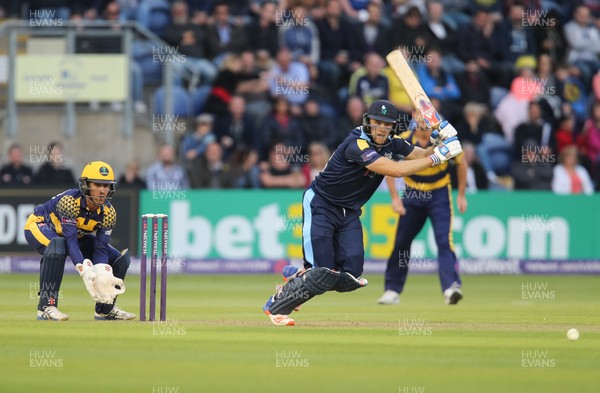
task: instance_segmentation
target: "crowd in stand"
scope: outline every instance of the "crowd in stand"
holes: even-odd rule
[[[469,165],[469,189],[522,189],[553,190],[560,193],[591,193],[600,189],[600,2],[591,0],[435,0],[330,0],[232,1],[162,0],[78,1],[75,7],[66,0],[30,1],[30,6],[53,7],[78,20],[114,17],[121,21],[144,17],[134,11],[144,5],[163,3],[169,7],[170,21],[160,32],[160,37],[185,58],[185,66],[195,74],[189,87],[199,99],[194,111],[195,129],[180,137],[176,146],[160,146],[155,163],[140,177],[136,163],[131,163],[119,183],[158,189],[162,187],[201,188],[304,188],[324,165],[330,153],[352,128],[360,125],[365,108],[376,99],[390,99],[402,112],[403,127],[407,130],[411,116],[411,101],[384,59],[391,49],[401,48],[438,111],[457,127]],[[41,175],[17,169],[18,146],[12,146],[8,155],[10,163],[2,171],[2,183],[34,184]]]

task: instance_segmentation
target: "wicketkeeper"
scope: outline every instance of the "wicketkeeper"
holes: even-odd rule
[[[95,320],[130,320],[135,318],[134,314],[118,309],[115,304],[117,295],[125,292],[123,280],[130,265],[130,257],[127,249],[120,252],[109,244],[111,233],[116,223],[116,212],[110,203],[111,198],[115,191],[115,177],[111,166],[101,160],[86,164],[79,179],[79,188],[66,190],[34,209],[34,213],[29,216],[24,228],[26,241],[42,256],[40,268],[40,297],[36,319],[62,321],[68,319],[68,315],[58,310],[59,292],[64,272],[66,256],[69,256],[80,275],[87,291],[95,302]]]

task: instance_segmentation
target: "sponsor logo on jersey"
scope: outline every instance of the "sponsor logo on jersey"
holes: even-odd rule
[[[366,162],[370,160],[379,153],[373,150],[369,150],[361,155],[361,159],[362,158],[364,162]]]

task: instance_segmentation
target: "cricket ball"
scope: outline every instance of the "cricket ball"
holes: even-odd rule
[[[570,340],[574,341],[579,339],[579,333],[577,329],[573,328],[572,328],[567,331],[567,338]]]

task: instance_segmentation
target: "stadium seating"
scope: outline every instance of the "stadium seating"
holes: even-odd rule
[[[193,115],[192,106],[192,100],[187,92],[183,87],[174,85],[172,88],[173,90],[173,110],[171,114],[186,117]],[[154,93],[152,98],[153,104],[153,112],[157,114],[166,114],[165,103],[165,87],[161,85]]]

